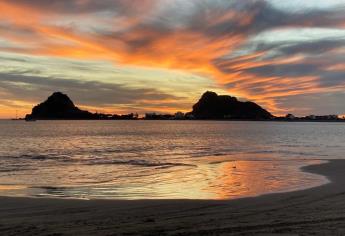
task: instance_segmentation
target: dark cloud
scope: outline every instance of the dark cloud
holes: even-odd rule
[[[199,4],[195,15],[190,17],[189,25],[185,26],[190,30],[202,31],[205,34],[211,37],[216,37],[234,34],[242,34],[247,36],[257,34],[266,30],[285,27],[336,27],[334,26],[344,27],[345,17],[345,8],[334,9],[293,12],[283,11],[275,8],[266,1],[235,1],[231,4],[225,5],[226,2],[231,2],[226,0],[225,3],[217,5],[217,4],[210,5],[204,4]],[[212,24],[212,20],[219,19],[224,15],[226,15],[230,11],[234,11],[234,17],[229,17],[229,19],[221,20],[217,24]]]
[[[321,54],[328,52],[328,51],[345,47],[345,39],[327,39],[323,40],[319,40],[315,41],[303,42],[287,45],[283,45],[278,49],[284,56],[296,54],[301,53],[306,54],[310,54],[314,55]]]
[[[336,52],[345,48],[345,40],[337,38],[331,39],[327,38],[318,40],[297,42],[299,41],[288,41],[268,43],[259,43],[251,45],[247,44],[243,46],[242,50],[248,48],[252,49],[244,56],[228,58],[218,59],[214,61],[214,65],[225,74],[233,74],[238,73],[239,81],[234,80],[224,84],[227,88],[232,89],[240,88],[250,93],[272,98],[278,102],[278,97],[288,97],[292,94],[306,93],[310,94],[313,90],[317,93],[334,89],[341,90],[341,87],[345,88],[345,66],[340,66],[337,68],[331,68],[335,65],[344,65],[345,58]],[[241,81],[241,77],[245,77],[249,75],[249,79]],[[297,56],[296,61],[288,61],[292,58]],[[259,54],[253,57],[246,57],[246,55],[254,55]],[[238,67],[238,65],[248,65],[244,67]],[[295,104],[295,106],[301,106],[301,104]],[[274,94],[272,97],[269,93]]]
[[[83,13],[94,13],[104,11],[111,11],[115,13],[130,14],[139,11],[145,7],[153,6],[157,0],[129,0],[131,1],[123,0],[103,0],[99,1],[91,0],[48,0],[50,1],[42,0],[29,0],[31,1],[23,0],[16,0],[15,4],[32,8],[40,9],[46,11],[63,14],[67,14],[74,13],[78,14]],[[6,2],[13,4],[13,1],[9,0],[3,0]]]
[[[338,86],[343,85],[345,88],[345,70],[341,71],[328,71],[324,72],[321,74],[322,78],[319,83],[320,83],[321,86],[325,87]]]
[[[270,42],[270,43],[262,41],[258,42],[251,42],[243,45],[242,47],[243,49],[247,48],[251,48],[251,53],[260,52],[266,52],[265,59],[271,59],[283,57],[292,56],[298,54],[304,54],[315,56],[326,53],[333,50],[337,50],[341,48],[345,47],[345,38],[326,38],[324,39],[312,39],[309,41],[300,41],[302,42],[294,41],[290,41]],[[266,54],[270,53],[270,55]]]
[[[200,0],[187,2],[181,1],[171,1],[167,2],[159,1],[146,1],[146,3],[129,1],[105,1],[101,3],[87,3],[89,9],[102,9],[102,7],[111,11],[117,11],[117,9],[127,9],[126,11],[133,12],[129,9],[137,9],[138,6],[147,6],[152,10],[156,6],[162,5],[170,3],[166,9],[159,12],[150,12],[138,11],[135,14],[142,19],[135,24],[121,31],[94,30],[101,37],[105,37],[109,40],[119,40],[127,46],[129,52],[138,51],[152,44],[163,36],[167,37],[181,31],[198,33],[210,39],[210,43],[228,36],[230,41],[232,36],[241,36],[248,38],[264,31],[291,27],[344,27],[345,18],[344,9],[337,9],[317,10],[305,12],[289,12],[280,10],[275,8],[267,2],[259,0],[253,1],[236,1],[222,0],[218,1]],[[128,17],[127,13],[121,11],[120,17]],[[133,38],[133,34],[141,36],[138,38]],[[75,4],[73,0],[69,4]]]
[[[316,115],[335,114],[341,115],[345,113],[345,105],[344,107],[345,93],[343,92],[333,92],[335,93],[312,94],[306,94],[308,95],[303,94],[286,97],[277,98],[277,104],[288,111],[294,113],[308,115],[312,114]],[[296,104],[299,104],[299,107],[296,107]]]
[[[342,25],[345,19],[344,12],[345,8],[336,9],[318,10],[309,11],[291,12],[279,10],[274,7],[268,3],[263,1],[260,1],[255,4],[251,5],[252,12],[254,12],[254,16],[252,21],[251,28],[256,32],[262,31],[271,28],[280,27],[293,27],[291,26],[300,27],[324,27],[331,26]]]
[[[248,86],[247,90],[254,94],[266,93],[267,91],[266,87],[270,84],[274,85],[274,90],[278,91],[279,88],[282,93],[283,91],[286,93],[295,91],[298,86],[304,84],[303,80],[307,77],[314,77],[314,86],[316,86],[320,89],[324,88],[325,89],[329,88],[343,86],[345,89],[345,70],[337,69],[339,70],[328,70],[327,67],[327,63],[317,64],[304,62],[300,63],[283,64],[273,65],[266,65],[254,67],[246,69],[241,69],[242,73],[247,73],[251,74],[256,77],[267,78],[272,78],[270,82],[265,81],[261,82],[253,82]],[[287,86],[284,82],[280,83],[278,82],[283,79],[288,78],[295,81],[292,85],[292,87]],[[233,82],[226,85],[226,86],[231,89],[242,83],[240,82]],[[329,63],[328,66],[331,66],[332,63]],[[268,92],[266,96],[269,96]],[[306,84],[310,83],[308,81]]]
[[[156,89],[138,88],[130,88],[122,85],[98,82],[94,81],[83,81],[67,79],[47,78],[43,77],[29,76],[17,74],[8,74],[0,73],[0,97],[4,95],[7,99],[12,96],[12,99],[24,101],[40,101],[55,91],[61,91],[70,95],[78,104],[87,105],[108,105],[135,104],[143,100],[148,102],[153,101],[169,99],[174,100],[180,100],[184,98],[161,92]]]
[[[305,62],[306,63],[292,64],[271,65],[267,65],[256,67],[250,68],[245,70],[245,72],[251,73],[257,75],[261,77],[272,77],[276,76],[285,77],[294,77],[297,79],[301,76],[313,75],[317,75],[321,72],[320,71],[315,65],[311,64],[309,64]]]

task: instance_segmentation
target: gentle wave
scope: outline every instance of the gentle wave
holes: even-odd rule
[[[106,160],[102,159],[100,160],[95,159],[91,160],[91,163],[86,163],[89,165],[131,165],[135,166],[154,167],[167,167],[180,166],[184,166],[197,167],[197,165],[184,163],[161,162],[150,162],[143,160]]]
[[[168,121],[164,122],[150,121],[138,121],[134,122],[122,121],[115,122],[97,121],[61,121],[57,122],[49,121],[39,122],[33,126],[20,122],[0,121],[0,183],[29,186],[25,189],[6,193],[12,196],[16,194],[26,196],[50,196],[57,193],[62,197],[113,198],[175,198],[226,199],[235,196],[247,196],[260,193],[272,192],[314,185],[321,182],[319,178],[299,171],[300,164],[318,163],[317,159],[331,159],[342,158],[345,151],[345,126],[341,124],[305,124],[270,122],[212,122],[194,121],[186,122]],[[30,189],[31,186],[73,186],[73,188],[55,190],[51,188]],[[4,195],[6,191],[0,191],[0,195]],[[101,184],[103,190],[98,189]]]
[[[134,166],[153,167],[158,167],[165,168],[178,166],[182,166],[197,167],[197,165],[193,164],[184,163],[178,162],[150,162],[146,160],[140,160],[142,159],[137,160],[131,159],[127,160],[105,159],[104,157],[100,158],[84,158],[84,159],[65,156],[66,155],[31,155],[25,154],[26,155],[0,157],[3,159],[4,157],[13,161],[20,159],[32,160],[37,161],[50,161],[50,160],[58,162],[69,162],[73,163],[74,162],[83,165],[130,165]],[[15,169],[11,169],[14,171]]]

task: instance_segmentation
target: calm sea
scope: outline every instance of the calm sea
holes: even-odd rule
[[[210,121],[39,121],[35,122],[13,121],[0,121],[0,195],[9,196],[61,197],[68,198],[101,199],[181,198],[196,199],[227,199],[273,192],[288,191],[315,186],[327,181],[324,177],[299,171],[301,166],[323,162],[324,159],[344,158],[345,148],[345,123],[298,123],[276,122],[232,122]]]

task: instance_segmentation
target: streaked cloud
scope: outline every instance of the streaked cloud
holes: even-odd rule
[[[219,90],[223,89],[234,95],[259,102],[276,114],[282,114],[292,110],[298,114],[317,113],[322,106],[315,106],[306,102],[291,102],[297,97],[301,100],[312,102],[311,96],[331,96],[344,90],[345,12],[345,3],[339,0],[325,1],[300,1],[250,0],[246,1],[224,0],[153,0],[135,1],[113,0],[96,1],[86,0],[56,0],[52,1],[34,0],[30,1],[22,0],[14,1],[2,0],[0,6],[0,55],[20,59],[19,54],[29,57],[33,64],[37,57],[47,58],[47,62],[57,62],[58,59],[80,61],[96,65],[111,63],[114,68],[127,68],[132,74],[132,79],[109,76],[93,79],[84,74],[93,69],[86,69],[78,79],[78,70],[65,65],[66,76],[60,75],[56,78],[66,77],[69,81],[85,81],[85,85],[90,82],[109,83],[139,89],[151,89],[182,98],[181,104],[189,105],[197,93],[182,95],[180,80],[166,82],[165,75],[175,75],[178,79],[183,72],[183,78],[191,77],[193,85],[198,92],[211,86]],[[31,70],[21,74],[28,77],[47,77],[51,72],[44,71],[43,75]],[[161,81],[149,79],[150,70],[161,70]],[[6,73],[18,71],[18,67],[9,69],[11,63],[7,60],[6,68],[0,65],[0,72]],[[172,104],[162,102],[165,110],[179,108]],[[345,109],[335,105],[333,113],[345,113]],[[104,102],[100,97],[92,102],[102,106]],[[116,107],[117,100],[110,95],[113,99],[112,105]]]
[[[162,92],[156,89],[140,88],[131,88],[121,84],[115,84],[92,81],[85,81],[66,79],[52,78],[48,78],[33,76],[29,76],[17,74],[0,74],[0,100],[4,101],[8,100],[8,104],[15,105],[9,101],[14,100],[26,102],[42,101],[51,94],[51,91],[55,91],[58,89],[72,95],[72,97],[77,104],[91,108],[94,110],[99,110],[100,106],[104,109],[116,109],[121,111],[121,109],[127,110],[140,105],[141,111],[145,111],[145,109],[154,109],[151,105],[158,102],[161,103],[165,103],[165,106],[179,104],[181,100],[185,100],[185,97],[180,97]],[[116,104],[117,108],[113,108],[113,104]]]

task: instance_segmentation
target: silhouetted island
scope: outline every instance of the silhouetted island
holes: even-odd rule
[[[215,92],[207,91],[202,96],[198,102],[193,106],[193,111],[190,113],[197,119],[237,119],[260,120],[268,120],[273,118],[274,116],[257,104],[253,102],[244,102],[238,101],[236,97],[225,95],[219,95]]]
[[[296,117],[291,114],[281,117],[274,116],[269,112],[257,104],[249,101],[245,102],[240,101],[235,97],[224,95],[219,95],[215,92],[207,91],[201,97],[197,103],[193,107],[192,111],[187,113],[177,112],[174,114],[166,114],[146,113],[142,119],[149,120],[256,120],[287,121],[339,121],[344,122],[345,118],[340,118],[336,115],[319,116],[311,115],[304,117]],[[26,115],[25,120],[27,121],[44,120],[128,120],[139,119],[137,114],[130,113],[125,115],[94,113],[79,109],[66,94],[59,92],[55,92],[45,101],[34,107],[31,114]]]
[[[213,92],[208,91],[203,94],[201,98],[193,107],[193,111],[185,114],[178,112],[174,115],[166,114],[147,113],[144,119],[160,119],[164,120],[171,119],[236,119],[263,120],[272,119],[273,117],[269,112],[252,102],[240,102],[234,97],[224,95],[220,96]],[[92,113],[78,108],[67,95],[60,92],[55,92],[45,101],[34,107],[31,114],[26,115],[25,119],[28,121],[33,120],[53,120],[57,119],[74,120],[93,120],[100,119],[104,120],[115,119],[137,119],[138,115],[131,114],[125,115],[117,115],[97,113]]]
[[[26,115],[25,120],[29,121],[32,120],[54,120],[58,119],[65,120],[95,120],[100,119],[104,120],[109,119],[134,119],[138,116],[133,114],[123,115],[116,115],[97,113],[92,113],[88,111],[82,110],[75,106],[71,99],[67,95],[60,92],[56,92],[49,96],[47,100],[34,107],[31,114]]]

